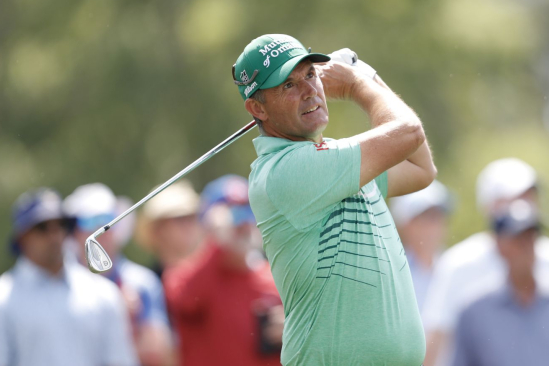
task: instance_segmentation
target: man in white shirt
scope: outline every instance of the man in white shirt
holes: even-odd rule
[[[137,360],[131,339],[128,316],[120,293],[116,286],[100,276],[92,274],[79,264],[64,259],[63,242],[67,232],[67,219],[61,209],[61,197],[54,191],[45,188],[23,194],[15,203],[13,209],[13,226],[12,247],[19,256],[14,268],[0,276],[0,366],[75,366],[136,366]]]
[[[480,232],[451,247],[440,258],[435,268],[431,284],[428,291],[422,314],[426,332],[427,348],[425,366],[445,366],[449,364],[453,351],[453,336],[458,318],[464,308],[478,298],[501,285],[505,281],[506,271],[505,264],[497,251],[493,232]],[[523,199],[538,206],[537,175],[534,169],[524,162],[514,157],[493,161],[480,173],[477,182],[477,202],[479,207],[489,220],[514,199]],[[549,238],[540,236],[535,245],[536,261],[534,273],[541,287],[546,286],[547,280],[542,280],[543,277],[549,278]]]
[[[427,291],[430,284],[436,262],[441,252],[445,246],[448,229],[448,218],[453,206],[452,197],[446,187],[436,179],[425,189],[406,195],[392,198],[390,202],[390,209],[405,249],[414,287],[419,310],[422,311]]]

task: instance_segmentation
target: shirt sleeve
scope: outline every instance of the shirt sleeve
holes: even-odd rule
[[[267,193],[272,203],[287,220],[298,230],[304,230],[318,222],[340,202],[344,199],[357,193],[360,188],[360,166],[361,160],[360,147],[357,142],[350,139],[341,139],[339,140],[331,140],[322,144],[305,144],[290,151],[280,158],[271,168],[267,181]]]
[[[383,198],[387,198],[388,190],[388,176],[387,171],[385,171],[377,177],[375,179],[376,184],[381,193],[383,197]]]

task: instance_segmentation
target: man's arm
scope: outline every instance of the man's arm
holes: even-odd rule
[[[375,80],[363,76],[360,71],[350,66],[339,63],[328,63],[320,67],[320,72],[326,95],[331,98],[350,99],[354,101],[368,113],[373,129],[353,137],[359,142],[361,149],[361,161],[360,186],[366,184],[385,171],[388,171],[388,196],[394,196],[409,193],[427,187],[435,178],[436,172],[426,140],[422,125],[420,120],[413,110],[409,107],[376,75]]]
[[[206,313],[209,306],[212,291],[215,287],[217,276],[217,262],[220,258],[219,252],[208,247],[196,253],[190,258],[164,272],[162,279],[168,307],[168,311],[172,319],[179,321],[183,319],[194,321],[200,320]]]
[[[437,172],[427,140],[425,139],[418,149],[405,160],[389,169],[388,172],[388,197],[398,196],[408,194],[425,188],[433,181],[436,176]],[[386,89],[392,91],[376,73],[374,80],[380,85]],[[409,106],[405,105],[411,112],[415,114]]]

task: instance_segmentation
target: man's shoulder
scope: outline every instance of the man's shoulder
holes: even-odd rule
[[[144,288],[150,290],[161,287],[161,282],[157,275],[150,269],[144,266],[134,262],[128,259],[124,259],[120,267],[120,273],[122,277],[123,282],[128,283],[132,286],[138,288]]]

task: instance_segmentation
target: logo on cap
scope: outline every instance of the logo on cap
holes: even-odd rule
[[[255,81],[254,83],[246,87],[245,91],[244,92],[246,96],[247,98],[248,96],[255,88],[256,86],[257,88],[257,84]]]
[[[242,82],[247,83],[249,80],[249,78],[245,70],[244,70],[240,73],[240,77]]]

